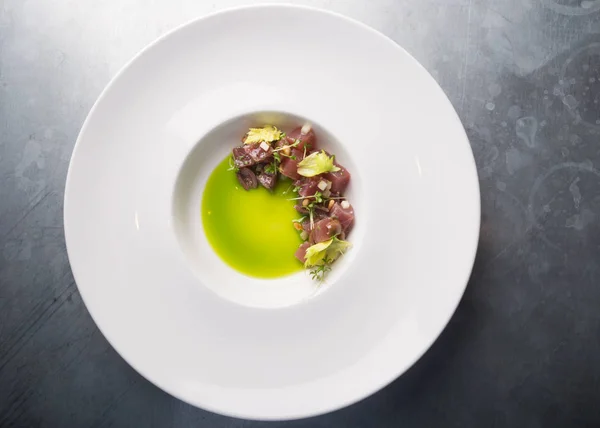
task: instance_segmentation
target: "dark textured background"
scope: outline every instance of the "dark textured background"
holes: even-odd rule
[[[480,245],[471,281],[452,321],[434,346],[412,369],[386,389],[349,408],[315,419],[271,424],[230,419],[190,407],[160,391],[134,372],[114,351],[99,332],[82,303],[70,271],[63,235],[62,206],[65,178],[70,154],[82,121],[104,85],[133,54],[162,33],[194,17],[230,6],[249,3],[235,0],[206,1],[130,0],[0,0],[0,427],[8,427],[308,427],[600,427],[600,282],[598,257],[600,244],[600,0],[319,0],[294,2],[334,10],[358,19],[382,31],[406,48],[434,75],[455,106],[467,130],[477,163],[482,193],[482,227]]]

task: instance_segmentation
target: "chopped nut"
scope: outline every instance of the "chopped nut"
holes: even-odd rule
[[[331,210],[333,207],[335,203],[335,201],[334,200],[330,200],[328,204],[328,210]]]
[[[285,146],[282,150],[283,154],[287,156],[289,156],[291,154],[291,150],[289,146]]]
[[[303,200],[302,204],[305,208],[306,207],[309,205],[310,201],[307,197],[306,199]]]

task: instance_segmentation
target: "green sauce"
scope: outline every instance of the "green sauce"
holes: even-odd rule
[[[201,213],[203,225],[208,240],[216,253],[230,266],[242,273],[259,278],[271,278],[280,277],[301,270],[303,266],[293,255],[302,242],[297,231],[293,228],[292,219],[300,217],[294,208],[294,202],[287,199],[296,196],[291,191],[291,180],[280,180],[272,193],[259,185],[257,189],[245,191],[238,181],[234,172],[229,170],[229,156],[217,166],[208,179],[203,195]]]

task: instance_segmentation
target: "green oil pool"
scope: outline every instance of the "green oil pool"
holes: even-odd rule
[[[226,263],[240,272],[254,277],[267,278],[280,277],[301,270],[303,265],[295,258],[294,254],[301,242],[299,235],[292,226],[292,220],[300,216],[294,208],[294,202],[287,199],[296,195],[291,192],[291,181],[281,179],[272,193],[260,186],[256,189],[245,191],[238,181],[234,172],[229,171],[229,156],[217,166],[208,179],[202,198],[202,222],[208,240],[215,251]]]

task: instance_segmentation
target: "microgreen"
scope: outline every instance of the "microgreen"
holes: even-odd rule
[[[276,162],[268,164],[264,169],[264,172],[268,174],[274,174],[277,172],[277,168],[275,163]]]
[[[311,278],[315,281],[322,283],[324,280],[325,276],[331,269],[331,265],[332,261],[326,257],[325,257],[322,265],[314,266],[310,271]]]
[[[235,161],[233,155],[231,155],[228,160],[229,166],[228,171],[233,171],[237,173],[239,170],[239,168],[235,165]]]

